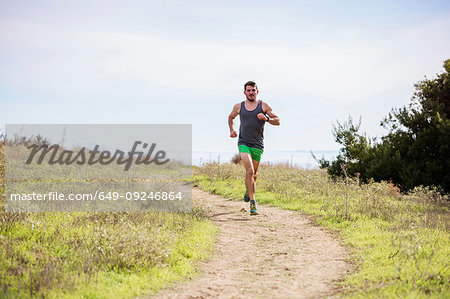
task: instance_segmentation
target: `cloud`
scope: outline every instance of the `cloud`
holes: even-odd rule
[[[89,31],[32,23],[3,21],[1,26],[8,29],[0,31],[0,40],[6,53],[0,74],[2,79],[13,84],[44,89],[63,89],[91,90],[112,88],[115,82],[122,80],[135,80],[145,85],[182,90],[228,92],[234,91],[247,79],[261,79],[271,90],[288,89],[293,93],[308,94],[340,102],[364,101],[372,96],[418,80],[426,72],[433,69],[445,59],[444,55],[450,52],[450,44],[447,34],[450,23],[445,19],[436,21],[400,32],[396,32],[383,38],[361,37],[361,31],[345,29],[326,36],[319,36],[308,45],[285,44],[275,45],[263,40],[250,44],[243,44],[232,40],[190,41],[173,35],[163,38],[143,33]],[[294,36],[296,30],[284,34]]]

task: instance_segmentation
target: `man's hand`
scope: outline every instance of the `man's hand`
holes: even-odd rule
[[[267,121],[267,118],[264,113],[259,113],[258,115],[257,113],[257,117],[260,121],[261,120]]]
[[[235,130],[234,130],[230,132],[230,137],[232,138],[236,138],[237,136],[237,134]]]
[[[279,126],[280,125],[280,121],[279,117],[275,114],[270,106],[265,102],[262,103],[262,108],[263,110],[267,115],[270,119],[268,122],[270,124],[275,126]],[[263,113],[261,113],[257,115],[260,120],[259,115]]]

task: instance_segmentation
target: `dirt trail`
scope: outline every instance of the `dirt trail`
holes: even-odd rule
[[[307,217],[300,213],[267,206],[258,206],[260,215],[250,217],[248,204],[243,202],[235,202],[194,188],[193,197],[195,203],[204,207],[220,230],[215,251],[211,259],[200,264],[200,274],[192,279],[156,294],[155,298],[240,298],[244,297],[259,298],[312,298],[332,296],[338,292],[332,281],[342,278],[352,268],[346,261],[347,253],[332,234],[322,228],[313,225]]]

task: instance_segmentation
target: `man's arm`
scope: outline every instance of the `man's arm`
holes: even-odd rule
[[[273,125],[278,126],[280,125],[280,121],[279,117],[275,114],[270,105],[265,102],[262,103],[262,108],[264,112],[268,115],[270,119],[268,122]],[[263,113],[259,113],[261,114],[258,114],[258,118],[261,119],[265,120],[267,119],[265,115]]]
[[[228,118],[228,123],[230,131],[230,137],[233,138],[237,137],[237,134],[235,130],[234,129],[234,118],[239,114],[240,110],[240,103],[233,105],[233,109]]]

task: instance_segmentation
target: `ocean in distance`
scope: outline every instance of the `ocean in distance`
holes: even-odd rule
[[[261,163],[269,162],[270,163],[277,164],[281,163],[305,169],[311,169],[318,168],[318,165],[311,155],[311,151],[301,150],[294,151],[274,151],[264,152],[262,158]],[[206,163],[216,162],[221,163],[229,163],[233,157],[237,152],[200,151],[199,151],[192,151],[192,164],[196,166],[200,166]],[[313,151],[314,155],[319,159],[323,156],[327,159],[334,159],[337,155],[339,151],[337,150],[330,150],[326,151]]]

